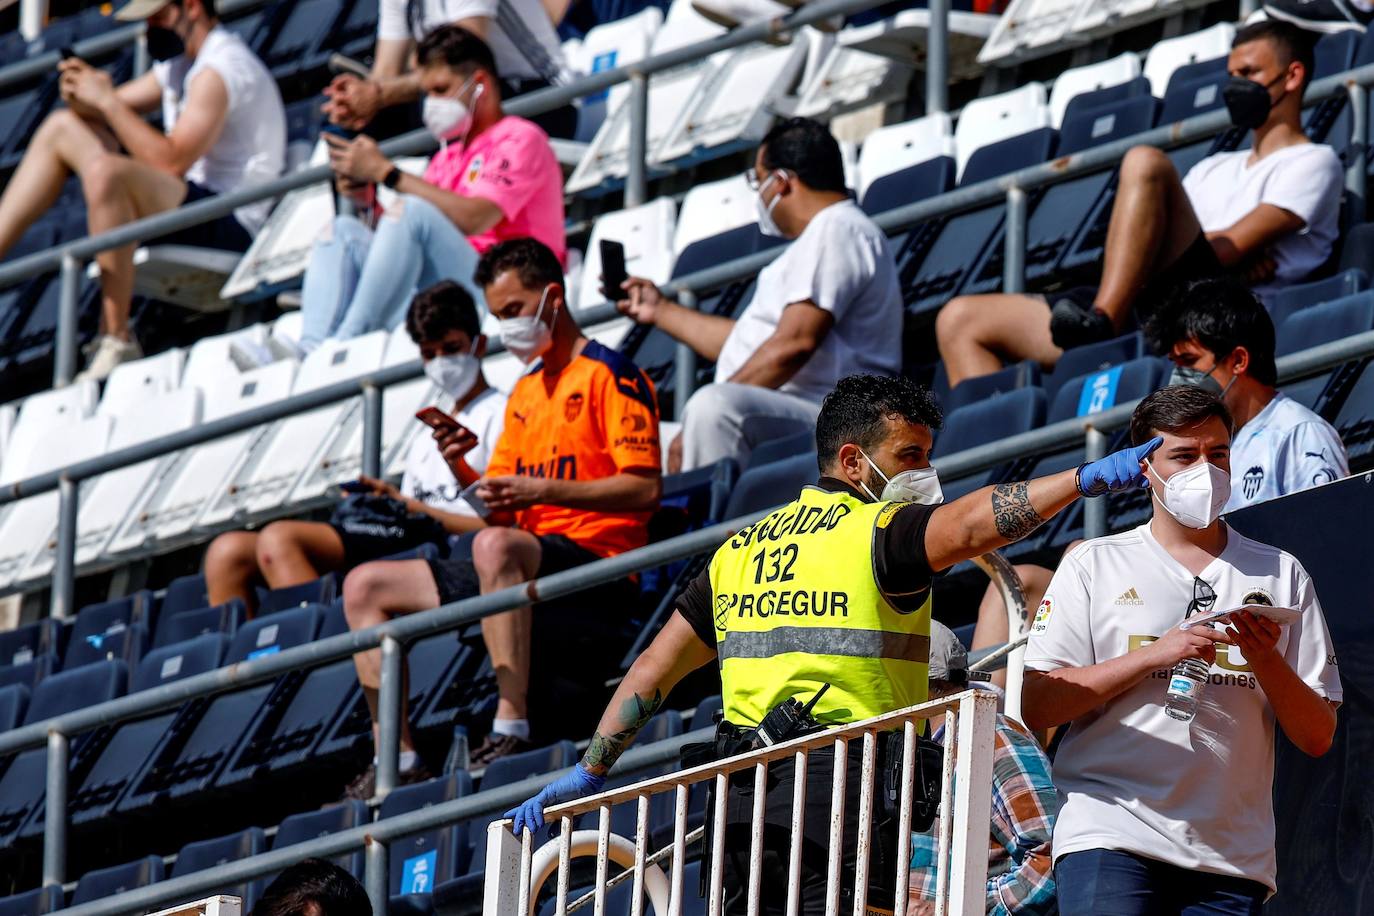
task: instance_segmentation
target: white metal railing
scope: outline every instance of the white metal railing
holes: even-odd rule
[[[996,698],[988,692],[966,692],[558,806],[545,812],[550,824],[558,824],[556,912],[560,916],[569,910],[569,878],[574,846],[581,846],[573,829],[574,817],[597,812],[594,916],[604,915],[611,858],[626,864],[632,883],[631,916],[646,915],[646,897],[663,898],[662,871],[649,862],[650,800],[672,791],[675,804],[666,912],[654,909],[655,916],[681,916],[686,892],[682,875],[687,858],[688,799],[692,786],[713,783],[712,842],[709,850],[707,912],[712,916],[722,913],[727,799],[731,775],[752,770],[754,791],[749,850],[748,913],[753,916],[760,910],[765,790],[769,764],[792,760],[795,770],[786,912],[798,913],[808,759],[812,752],[833,747],[834,757],[829,823],[826,915],[839,916],[841,887],[852,877],[854,916],[864,916],[867,910],[878,735],[902,729],[903,749],[898,812],[894,914],[904,916],[908,911],[912,808],[915,795],[917,737],[927,719],[944,718],[944,763],[938,821],[937,916],[971,916],[985,912]],[[541,881],[536,883],[531,835],[513,836],[509,819],[489,825],[483,916],[532,916]],[[841,875],[850,746],[851,740],[863,741],[854,875]],[[629,802],[637,805],[635,838],[614,837],[610,831],[612,806]]]

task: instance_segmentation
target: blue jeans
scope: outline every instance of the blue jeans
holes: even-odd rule
[[[1121,851],[1096,849],[1066,854],[1057,861],[1054,874],[1061,916],[1258,916],[1269,891],[1263,884],[1243,878],[1194,871]]]
[[[303,331],[300,345],[307,353],[327,338],[347,339],[379,329],[393,329],[402,323],[414,292],[444,279],[456,280],[474,296],[480,315],[485,303],[480,289],[471,281],[479,257],[463,233],[435,206],[422,198],[406,195],[383,216],[374,232],[353,216],[335,217],[331,236],[315,244],[304,279],[302,294]]]

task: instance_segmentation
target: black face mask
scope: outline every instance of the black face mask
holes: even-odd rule
[[[185,53],[185,47],[184,40],[172,29],[148,25],[146,32],[146,44],[149,55],[153,60],[160,62],[170,60]]]
[[[1235,126],[1248,130],[1255,130],[1264,124],[1276,102],[1270,98],[1268,89],[1276,83],[1285,78],[1286,74],[1282,74],[1268,84],[1259,83],[1243,77],[1231,76],[1223,88],[1222,93],[1225,105]],[[1283,99],[1286,92],[1280,95],[1279,102]]]

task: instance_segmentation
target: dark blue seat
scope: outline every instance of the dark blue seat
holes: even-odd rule
[[[0,899],[0,916],[41,916],[61,909],[63,905],[63,889],[57,885],[50,885],[42,888],[17,894]]]
[[[1374,291],[1365,291],[1304,309],[1286,318],[1276,332],[1276,356],[1280,357],[1357,334],[1374,328]]]
[[[940,156],[899,170],[875,179],[865,191],[861,204],[862,209],[871,216],[936,196],[949,190],[955,185],[956,167],[954,160],[947,156]]]
[[[364,801],[347,800],[322,810],[306,812],[292,815],[282,820],[272,844],[274,851],[327,836],[370,822],[370,813]],[[360,849],[333,859],[334,863],[360,880],[363,878],[364,852]],[[261,894],[276,876],[272,875],[258,880],[257,895]]]
[[[273,29],[260,55],[277,79],[296,73],[315,65],[315,58],[345,6],[335,0],[298,0],[287,11]]]
[[[952,411],[1002,393],[1029,386],[1039,386],[1041,378],[1039,365],[1031,361],[1023,361],[993,373],[966,379],[954,387],[940,402],[946,411]]]
[[[375,37],[379,8],[378,0],[355,0],[344,19],[336,25],[325,46],[331,50],[335,49],[348,56],[357,58],[372,50]]]
[[[636,746],[644,746],[683,734],[683,724],[681,714],[670,710],[655,715],[640,731],[635,740]],[[672,830],[675,805],[675,792],[662,792],[650,799],[647,828],[650,838]],[[611,832],[632,839],[636,836],[637,822],[637,802],[632,800],[611,806]],[[664,776],[679,769],[674,760],[652,770],[624,776],[614,777],[607,782],[607,789],[622,788],[655,776]],[[598,822],[595,816],[587,819],[585,825],[594,828]]]
[[[24,725],[33,725],[87,706],[109,701],[125,694],[129,679],[128,667],[121,661],[114,660],[93,663],[76,670],[57,673],[46,678],[34,691],[24,719]],[[46,747],[24,750],[11,758],[0,780],[0,846],[9,846],[36,808],[41,809],[46,787]],[[70,748],[73,758],[78,758],[89,746],[103,739],[104,729],[74,736]]]
[[[1071,98],[1066,106],[1063,121],[1066,122],[1087,110],[1102,108],[1130,99],[1142,97],[1152,97],[1151,86],[1147,78],[1140,76],[1129,81],[1078,94]]]
[[[1149,95],[1132,97],[1098,107],[1080,108],[1065,117],[1061,127],[1058,155],[1063,156],[1072,154],[1147,131],[1155,125],[1159,114],[1159,102]]]
[[[1285,319],[1297,312],[1314,305],[1346,297],[1368,288],[1368,278],[1363,270],[1349,269],[1323,279],[1292,285],[1274,293],[1267,306],[1276,328],[1282,325]]]
[[[750,453],[747,469],[752,469],[784,459],[799,455],[816,452],[815,435],[813,431],[806,431],[762,443]]]
[[[73,624],[63,662],[64,669],[68,670],[106,657],[123,657],[133,668],[146,645],[139,647],[139,655],[131,658],[119,653],[128,652],[134,643],[125,633],[135,625],[144,625],[146,638],[147,611],[151,602],[151,592],[141,591],[126,597],[87,606],[79,611]]]
[[[207,634],[221,634],[232,638],[247,618],[246,608],[241,599],[235,598],[221,605],[173,612],[164,611],[160,614],[156,634],[153,643],[154,648],[180,643]]]
[[[12,684],[0,688],[0,733],[17,727],[22,723],[29,704],[30,690],[25,684]]]
[[[35,686],[60,667],[58,657],[50,652],[34,657],[28,661],[0,667],[0,687],[14,685]]]
[[[924,254],[904,249],[898,254],[898,267],[908,308],[916,312],[936,309],[961,290],[984,251],[1001,229],[1006,204],[999,202],[950,217],[935,229]],[[1052,128],[1041,128],[978,149],[969,158],[959,182],[960,187],[967,187],[1049,160],[1055,152],[1058,136]]]
[[[626,880],[606,892],[604,913],[608,916],[629,916],[631,910],[633,889],[631,880]],[[593,892],[595,887],[588,886],[569,891],[565,903],[570,906],[575,901]],[[549,899],[539,910],[539,916],[554,916],[557,908],[557,899]],[[652,911],[645,896],[645,911]],[[695,894],[695,887],[689,890]]]
[[[271,590],[258,588],[257,592],[258,604],[258,615],[263,616],[282,610],[316,604],[328,605],[337,597],[337,578],[332,574],[326,574],[319,579],[293,586],[287,586]]]
[[[211,606],[208,594],[208,588],[203,574],[193,574],[173,579],[167,586],[160,605],[160,619],[179,612],[205,608]]]
[[[33,131],[51,106],[56,93],[56,82],[54,78],[45,76],[40,81],[10,88],[0,98],[0,160],[19,156],[26,146]]]
[[[436,886],[453,878],[455,874],[467,867],[465,825],[439,828],[392,841],[389,846],[389,886],[392,908],[427,909],[429,896],[434,893]],[[472,794],[471,779],[465,771],[459,771],[444,777],[395,789],[382,801],[378,820],[385,820]]]
[[[1134,332],[1114,339],[1068,350],[1060,358],[1052,372],[1043,376],[1041,384],[1045,388],[1049,401],[1052,405],[1058,390],[1064,384],[1085,374],[1110,368],[1127,362],[1145,354],[1145,342],[1142,334]]]
[[[61,646],[62,624],[49,618],[11,630],[0,633],[0,665],[6,666],[27,663],[40,654],[60,654]]]
[[[299,671],[278,679],[191,703],[178,712],[176,718],[120,800],[116,810],[123,814],[144,809],[149,805],[177,799],[209,789],[260,715],[289,701],[291,695],[277,688],[284,683],[299,682]],[[308,643],[316,637],[324,609],[314,606],[261,617],[239,628],[222,663],[233,665]]]
[[[723,710],[723,700],[721,695],[714,695],[702,699],[698,704],[686,725],[687,731],[697,731],[704,728],[714,728],[716,723],[715,715]]]
[[[722,520],[725,507],[739,472],[734,460],[723,459],[714,464],[667,476],[663,480],[663,494],[660,500],[660,506],[679,507],[688,514],[690,527]]]
[[[943,428],[936,434],[935,447],[937,456],[949,456],[1009,436],[1035,429],[1044,422],[1046,411],[1046,397],[1044,391],[1035,387],[1025,387],[995,395],[979,402],[973,403],[947,414]],[[941,481],[946,502],[952,501],[960,496],[996,481],[1005,472],[1000,467],[955,479]]]
[[[74,906],[99,900],[164,880],[164,863],[160,856],[150,855],[136,861],[87,872],[80,879],[73,893],[70,904]]]
[[[1344,153],[1349,141],[1349,108],[1344,93],[1306,107],[1303,113],[1304,130],[1314,142],[1337,141],[1336,150]],[[1314,45],[1314,65],[1312,79],[1320,79],[1349,69],[1356,64],[1356,57],[1361,45],[1361,35],[1353,31],[1344,31],[1321,36]]]
[[[138,664],[148,647],[149,639],[147,628],[141,624],[124,625],[115,623],[109,632],[102,634],[92,634],[80,642],[73,640],[69,645],[61,670],[72,670],[101,660],[120,659],[133,668]]]
[[[1160,124],[1171,124],[1201,114],[1224,107],[1222,89],[1229,78],[1228,74],[1223,70],[1199,74],[1191,78],[1183,77],[1176,73],[1171,79],[1164,98],[1159,120]]]
[[[818,476],[815,451],[808,454],[802,454],[750,469],[740,476],[724,514],[725,519],[732,519],[744,514],[771,509],[791,501],[802,487],[815,482]]]
[[[1374,364],[1366,363],[1351,388],[1333,422],[1346,448],[1351,470],[1357,472],[1369,469],[1374,451]]]
[[[75,826],[95,822],[111,814],[117,801],[148,758],[150,753],[163,739],[178,714],[177,710],[168,710],[140,720],[117,724],[101,741],[73,756],[68,803],[69,822]],[[134,672],[130,692],[137,692],[217,669],[227,646],[227,636],[208,634],[186,642],[155,650],[147,654]],[[41,807],[24,828],[23,836],[41,834],[45,815]]]
[[[254,9],[241,15],[225,18],[222,24],[230,31],[239,36],[249,48],[259,54],[270,34],[271,18],[269,14],[276,8],[269,4]]]
[[[268,848],[266,835],[261,828],[253,827],[226,836],[189,843],[180,849],[170,877],[174,879],[215,868],[222,865],[266,852]],[[205,897],[220,894],[241,897],[243,912],[249,912],[256,901],[255,886],[249,883],[234,885],[227,885],[205,893]]]

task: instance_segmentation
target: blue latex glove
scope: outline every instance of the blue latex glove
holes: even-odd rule
[[[1096,461],[1086,463],[1080,467],[1078,475],[1078,487],[1083,496],[1092,497],[1107,493],[1135,488],[1146,488],[1149,482],[1141,470],[1141,462],[1163,443],[1162,437],[1156,437],[1141,445],[1123,449]]]
[[[520,805],[506,812],[504,816],[513,819],[512,831],[518,838],[526,828],[533,834],[545,825],[543,811],[547,807],[599,792],[605,784],[605,777],[591,774],[579,762],[571,772],[551,783],[537,794]]]

